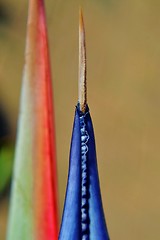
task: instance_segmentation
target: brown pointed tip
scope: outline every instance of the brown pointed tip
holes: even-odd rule
[[[86,109],[87,101],[87,94],[86,77],[86,51],[85,36],[85,32],[83,16],[82,10],[80,7],[79,14],[79,98],[80,110],[84,113]]]
[[[79,11],[79,26],[81,31],[84,31],[84,27],[83,14],[82,8],[80,6]]]

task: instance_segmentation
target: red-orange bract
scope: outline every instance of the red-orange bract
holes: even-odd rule
[[[12,188],[11,204],[9,218],[8,236],[7,237],[8,240],[52,240],[58,239],[58,222],[57,199],[57,184],[55,144],[52,102],[52,95],[51,76],[49,58],[47,34],[43,0],[30,0],[29,7],[29,13],[27,35],[26,58],[22,87],[21,102],[19,120],[14,169]]]

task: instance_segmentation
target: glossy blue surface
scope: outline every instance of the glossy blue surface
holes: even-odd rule
[[[60,232],[59,239],[62,240],[109,240],[109,237],[106,225],[103,209],[101,197],[99,181],[97,163],[96,156],[95,141],[92,123],[88,107],[85,114],[81,113],[77,105],[75,115],[71,145],[70,158],[70,162],[68,180],[67,188],[61,227]]]

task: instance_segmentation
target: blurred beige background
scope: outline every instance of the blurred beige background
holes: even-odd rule
[[[94,125],[95,131],[100,179],[104,208],[111,240],[160,240],[160,192],[159,188],[160,176],[160,55],[160,0],[136,0],[132,1],[124,0],[90,0],[86,1],[70,0],[66,1],[58,0],[46,1],[46,7],[52,70],[56,123],[58,172],[59,176],[59,189],[60,215],[62,210],[67,177],[70,141],[72,129],[74,110],[77,101],[78,51],[78,20],[79,4],[83,7],[87,38],[88,82],[88,101]],[[24,56],[28,0],[1,0],[0,8],[5,8],[8,20],[0,23],[0,101],[8,116],[12,129],[12,141],[14,142],[16,130],[22,74],[24,62]],[[0,240],[4,240],[7,217],[8,198],[4,197],[0,202]]]

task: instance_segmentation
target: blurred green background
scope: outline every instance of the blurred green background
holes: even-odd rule
[[[160,53],[160,0],[136,0],[132,1],[124,0],[90,0],[86,1],[70,0],[66,1],[58,0],[46,1],[46,7],[53,79],[57,142],[57,156],[59,180],[59,195],[60,217],[62,210],[66,185],[70,142],[74,110],[77,100],[78,56],[78,21],[79,5],[83,6],[87,38],[88,88],[88,99],[95,130],[100,179],[104,208],[111,240],[160,240],[160,192],[159,188],[160,176]],[[27,0],[20,1],[0,0],[0,119],[1,136],[0,141],[0,240],[5,239],[10,187],[10,181],[14,150],[22,75],[24,63],[24,55],[28,4]]]

